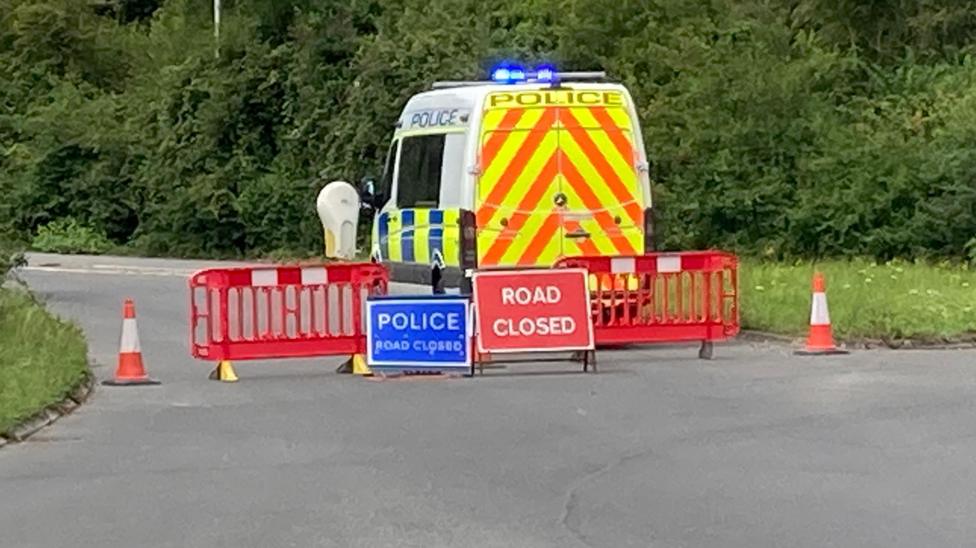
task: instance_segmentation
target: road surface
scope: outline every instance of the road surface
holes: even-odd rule
[[[959,351],[859,352],[847,357],[798,358],[779,345],[719,345],[714,362],[698,361],[694,347],[670,347],[602,354],[600,374],[583,375],[571,364],[531,364],[490,371],[483,379],[374,382],[333,373],[339,359],[238,364],[239,384],[206,381],[210,365],[192,360],[187,351],[186,275],[202,262],[34,255],[24,277],[57,313],[77,321],[88,335],[98,378],[111,377],[117,348],[122,298],[134,297],[148,372],[164,383],[155,387],[99,387],[89,403],[27,442],[0,448],[0,547],[96,546],[100,548],[325,546],[510,547],[928,547],[971,546],[976,533],[976,353]]]

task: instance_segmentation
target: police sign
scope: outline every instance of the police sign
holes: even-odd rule
[[[469,299],[455,295],[438,296],[396,296],[370,297],[367,301],[367,361],[372,369],[410,369],[441,370],[469,368],[471,364],[469,321]]]
[[[452,108],[435,108],[429,109],[412,111],[405,113],[402,123],[404,129],[418,129],[441,128],[459,126],[464,126],[468,121],[470,114],[470,109]]]

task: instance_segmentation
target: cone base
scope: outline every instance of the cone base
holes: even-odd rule
[[[124,386],[147,385],[160,385],[161,381],[146,377],[147,378],[125,379],[114,379],[104,380],[101,384],[108,386]]]
[[[836,348],[817,349],[815,348],[807,348],[794,351],[794,355],[805,356],[812,356],[835,355],[844,355],[851,353],[847,350]]]

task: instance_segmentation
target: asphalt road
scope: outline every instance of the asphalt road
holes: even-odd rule
[[[111,377],[117,348],[122,298],[135,297],[143,350],[149,372],[164,383],[155,387],[99,387],[88,404],[25,443],[0,448],[0,547],[268,547],[272,546],[563,547],[970,547],[976,533],[976,353],[957,351],[862,351],[846,357],[798,358],[781,346],[741,344],[717,347],[714,362],[698,361],[695,347],[670,347],[602,354],[600,374],[583,375],[571,364],[527,364],[489,371],[483,379],[372,382],[333,373],[339,359],[238,363],[239,384],[206,381],[209,365],[189,358],[185,275],[202,265],[183,261],[35,256],[25,278],[57,313],[77,321],[88,334],[98,378]]]

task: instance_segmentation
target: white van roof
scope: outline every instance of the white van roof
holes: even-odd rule
[[[531,83],[503,84],[491,82],[476,83],[472,82],[458,82],[456,87],[442,87],[414,95],[406,104],[396,125],[397,131],[412,130],[431,130],[437,128],[447,129],[466,126],[473,113],[481,109],[488,95],[495,92],[542,91],[564,89],[587,90],[585,89],[621,91],[629,100],[630,96],[626,88],[619,83],[599,82],[561,82],[558,87],[550,83]]]

